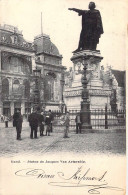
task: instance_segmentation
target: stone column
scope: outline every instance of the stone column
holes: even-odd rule
[[[11,113],[11,117],[14,113],[14,102],[11,101],[10,105]]]
[[[64,100],[64,95],[63,97],[64,87],[65,82],[64,75],[64,70],[62,70],[61,75],[60,85],[61,89],[60,96],[60,103],[61,101],[60,105],[60,109],[62,113],[64,111],[63,107],[64,109],[64,103],[65,105]]]
[[[85,130],[90,129],[92,128],[90,122],[90,107],[89,92],[87,86],[88,83],[87,78],[87,70],[89,65],[94,66],[92,65],[98,66],[97,60],[99,59],[99,62],[102,58],[99,52],[96,51],[84,50],[83,51],[75,53],[73,55],[71,59],[72,62],[75,63],[81,63],[83,65],[82,80],[81,80],[83,88],[82,93],[81,111],[80,113],[82,126],[82,131],[87,131]],[[91,76],[93,73],[90,73],[90,77]],[[98,69],[99,71],[99,67],[97,67]]]
[[[59,99],[63,102],[61,103],[64,103],[63,94],[65,81],[64,78],[64,71],[62,71],[61,74],[61,78],[60,82],[61,86],[61,99]]]
[[[42,106],[44,103],[44,78],[43,73],[39,79],[40,81],[39,80],[40,86],[40,100]]]
[[[33,71],[36,67],[35,59],[35,55],[34,53],[31,57],[32,63],[32,69]]]
[[[34,93],[34,95],[33,108],[39,111],[40,110],[41,110],[40,94],[40,85],[39,87],[40,84],[41,70],[39,70],[38,71],[37,66],[35,70],[33,70],[34,75],[35,87],[33,91]]]
[[[9,95],[12,95],[13,93],[13,79],[11,78],[9,78]]]
[[[22,102],[21,105],[21,113],[22,115],[25,114],[25,102]]]

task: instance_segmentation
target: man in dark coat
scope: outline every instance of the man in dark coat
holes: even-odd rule
[[[16,127],[16,122],[17,116],[17,112],[16,110],[13,116],[13,127]]]
[[[33,139],[33,131],[34,133],[34,138],[37,138],[37,134],[38,122],[38,115],[34,109],[33,111],[29,116],[28,118],[29,124],[31,128],[30,138]]]
[[[20,112],[21,111],[18,111],[14,113],[13,117],[13,121],[14,121],[17,133],[17,140],[21,140],[21,134],[22,126],[23,118]]]
[[[49,111],[46,115],[45,121],[46,129],[46,136],[48,133],[48,136],[50,136],[51,128],[51,123],[52,119],[51,116],[51,112]]]
[[[78,13],[80,17],[81,15],[82,17],[82,28],[81,32],[80,37],[78,48],[78,49],[73,52],[76,52],[82,50],[96,50],[96,47],[99,42],[99,37],[100,39],[101,34],[103,34],[103,29],[101,16],[99,10],[96,10],[95,7],[96,7],[94,2],[90,2],[89,5],[89,10],[82,10],[74,8],[69,8],[69,10],[72,10]]]
[[[54,118],[52,113],[50,109],[49,111],[49,115],[51,120],[50,128],[50,132],[53,132],[52,121],[53,123],[53,118]]]

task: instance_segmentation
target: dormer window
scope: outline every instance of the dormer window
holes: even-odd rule
[[[14,36],[11,36],[12,43],[16,44],[17,42],[17,36],[13,35]]]
[[[53,50],[53,46],[51,46],[51,53]]]
[[[17,43],[17,36],[14,36],[14,43]]]

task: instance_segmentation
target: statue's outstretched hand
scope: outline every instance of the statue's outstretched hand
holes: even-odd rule
[[[74,9],[72,8],[68,8],[69,11],[70,9],[70,11]]]

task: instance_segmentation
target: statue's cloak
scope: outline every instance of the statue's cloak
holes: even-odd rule
[[[91,37],[97,44],[99,41],[100,35],[103,34],[103,28],[101,16],[99,10],[93,9],[95,10],[91,10],[85,11],[87,10],[81,10],[79,11],[79,15],[82,15],[82,33],[84,37],[84,40],[86,40],[86,38]]]

